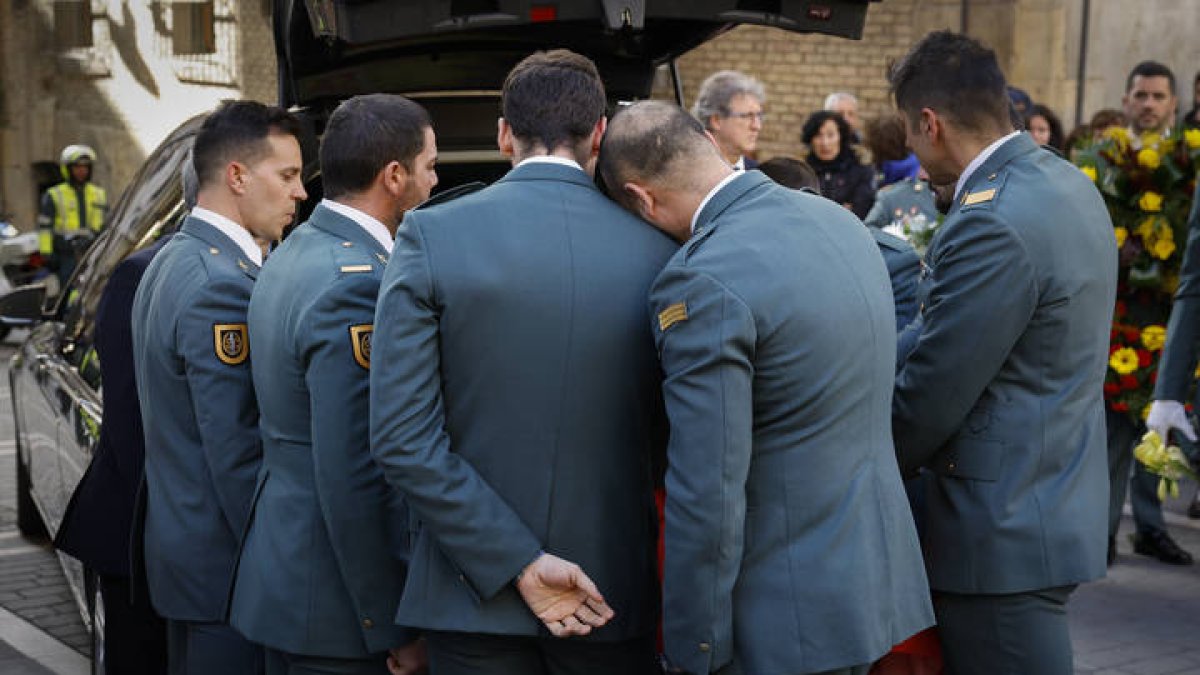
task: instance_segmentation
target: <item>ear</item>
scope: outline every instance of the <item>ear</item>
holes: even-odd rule
[[[922,108],[920,112],[920,117],[918,121],[918,130],[920,134],[925,136],[931,142],[944,140],[945,129],[944,124],[938,113],[930,108]]]
[[[721,149],[712,132],[705,128],[704,134],[718,154],[719,155],[723,156],[723,153]]]
[[[381,171],[378,179],[390,195],[397,196],[402,195],[406,188],[410,178],[409,173],[400,161],[394,160],[386,165]]]
[[[651,193],[642,186],[632,182],[627,182],[623,184],[622,189],[629,199],[631,205],[634,209],[643,219],[654,222],[652,217],[656,209],[656,201],[653,194]]]
[[[499,150],[503,156],[509,158],[513,157],[515,150],[515,141],[511,127],[503,117],[497,119],[497,143]]]
[[[607,128],[607,118],[603,115],[597,122],[592,133],[590,154],[593,159],[598,156],[601,144]]]
[[[705,125],[706,133],[711,129],[713,131],[720,131],[723,118],[719,115],[711,115],[706,121]]]
[[[244,195],[248,176],[248,168],[239,162],[232,161],[226,164],[224,175],[226,184],[231,191],[238,195]]]

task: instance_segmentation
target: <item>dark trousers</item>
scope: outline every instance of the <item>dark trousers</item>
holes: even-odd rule
[[[946,675],[1073,675],[1072,651],[1066,614],[1066,603],[1075,585],[1022,593],[999,595],[954,594],[934,591],[933,602],[943,654]]]
[[[796,674],[799,675],[867,675],[870,671],[872,664],[864,664],[862,665],[814,673]],[[735,656],[735,660],[729,664],[717,670],[713,675],[745,675],[745,671],[742,669]]]
[[[167,652],[166,623],[151,607],[145,594],[131,601],[130,577],[99,575],[99,585],[104,607],[104,630],[105,644],[102,658],[106,673],[117,675],[162,675],[167,670]]]
[[[264,675],[264,654],[260,646],[250,642],[229,625],[222,623],[199,622],[167,620],[169,675]]]
[[[361,659],[348,659],[290,654],[265,647],[265,675],[388,675],[387,662],[387,653]]]
[[[431,675],[606,675],[610,674],[633,675],[656,675],[661,672],[656,659],[654,636],[613,643],[585,641],[570,639],[491,635],[449,632],[431,632],[426,634]]]

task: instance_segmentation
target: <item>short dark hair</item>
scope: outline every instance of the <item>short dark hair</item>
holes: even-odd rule
[[[1063,127],[1061,121],[1053,111],[1043,104],[1034,104],[1028,112],[1025,119],[1025,128],[1029,129],[1029,121],[1034,117],[1041,117],[1045,119],[1050,129],[1050,136],[1048,145],[1062,152],[1066,150]]]
[[[910,123],[918,118],[922,108],[932,108],[966,130],[980,132],[1011,128],[1007,85],[994,52],[973,38],[947,31],[936,31],[925,36],[901,59],[893,64],[888,73],[890,89],[898,108],[906,114]]]
[[[678,106],[660,101],[642,101],[627,107],[615,114],[602,141],[598,161],[597,170],[613,199],[628,208],[627,196],[621,186],[633,179],[653,180],[669,174],[682,162],[688,162],[706,152],[719,157],[701,122]]]
[[[1125,92],[1128,93],[1132,88],[1134,78],[1139,76],[1144,78],[1157,77],[1164,77],[1168,79],[1171,93],[1174,94],[1176,87],[1176,80],[1173,71],[1167,66],[1159,62],[1151,60],[1147,60],[1138,64],[1132,69],[1127,77]]]
[[[606,97],[603,83],[594,63],[586,57],[564,49],[533,53],[521,61],[509,73],[502,88],[502,114],[519,142],[542,145],[548,153],[564,145],[573,146],[586,139],[605,113]]]
[[[842,115],[838,112],[822,110],[812,113],[807,119],[802,128],[801,140],[805,145],[810,145],[813,138],[819,133],[822,126],[828,121],[834,121],[838,129],[839,135],[839,153],[848,151],[853,140],[852,131]]]
[[[910,153],[906,140],[906,131],[903,118],[895,110],[882,115],[868,119],[865,126],[865,144],[871,154],[872,160],[877,166],[881,166],[885,161],[898,161],[907,158]]]
[[[820,194],[820,184],[818,176],[811,166],[805,161],[790,157],[775,157],[759,164],[758,169],[778,184],[793,189],[808,189]]]
[[[324,194],[331,199],[366,190],[385,166],[396,160],[411,172],[414,158],[424,150],[426,129],[432,126],[429,114],[422,106],[400,95],[380,93],[356,96],[341,103],[330,116],[320,145],[320,162]]]
[[[295,116],[278,107],[247,100],[228,100],[222,102],[204,121],[194,141],[193,160],[199,186],[204,187],[217,180],[222,170],[232,160],[252,165],[268,152],[267,137],[273,133],[290,135],[300,140],[300,124]]]

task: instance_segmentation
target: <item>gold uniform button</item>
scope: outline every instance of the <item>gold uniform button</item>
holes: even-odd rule
[[[711,648],[710,644],[708,643],[703,643],[703,642],[699,644],[699,650],[702,652],[709,652]]]
[[[948,463],[947,468],[950,472],[954,472],[956,469],[957,464],[953,461],[952,461]]]
[[[373,621],[368,618],[364,618],[362,622],[363,627],[367,629],[373,628]]]
[[[220,250],[214,247],[211,247],[209,250],[210,254],[214,255],[218,255]]]
[[[353,243],[349,241],[343,241],[341,245],[344,247],[348,248],[353,246]]]

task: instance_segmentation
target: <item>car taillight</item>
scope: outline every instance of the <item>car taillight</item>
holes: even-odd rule
[[[551,22],[556,20],[557,16],[557,8],[553,5],[533,5],[530,9],[530,20],[532,23],[543,22]]]

